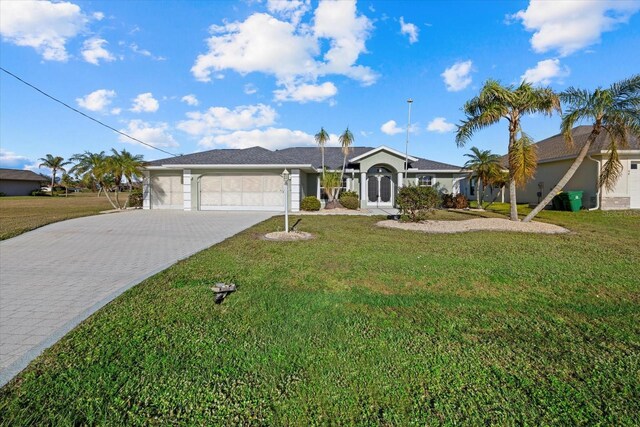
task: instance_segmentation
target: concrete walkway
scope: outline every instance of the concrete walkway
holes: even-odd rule
[[[74,219],[52,224],[5,241],[0,242],[0,386],[4,385],[45,349],[53,344],[82,321],[126,290],[177,261],[208,247],[276,214],[267,212],[191,212],[160,210],[139,210]]]

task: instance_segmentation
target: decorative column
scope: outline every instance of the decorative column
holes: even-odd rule
[[[290,193],[291,191],[290,206],[290,210],[293,212],[300,212],[300,169],[292,169],[291,176]]]
[[[397,175],[397,188],[399,189],[403,187],[404,185],[403,174],[402,172],[398,172]]]
[[[183,207],[184,211],[192,211],[191,200],[191,178],[192,178],[190,169],[183,169]]]
[[[362,208],[366,208],[367,204],[367,193],[366,172],[361,172],[360,181],[360,207]]]
[[[148,171],[144,171],[143,174],[143,181],[142,185],[143,197],[143,209],[150,209],[150,172]]]

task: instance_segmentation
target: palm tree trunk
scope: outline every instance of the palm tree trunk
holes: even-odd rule
[[[557,193],[562,190],[575,173],[585,158],[592,144],[600,133],[600,129],[594,126],[594,128],[588,138],[583,147],[567,172],[540,203],[523,219],[523,222],[529,222],[546,206]]]
[[[106,197],[114,209],[118,209],[119,207],[116,206],[111,199],[108,194],[108,190],[107,192],[106,188],[104,192]]]
[[[477,179],[476,189],[477,203],[477,204],[478,209],[483,209],[482,204],[482,198],[480,190],[481,181],[479,176]]]
[[[53,197],[53,191],[55,180],[55,169],[52,169],[52,175],[51,190],[51,194]]]
[[[519,221],[517,209],[516,192],[516,185],[513,168],[510,162],[511,158],[511,154],[514,148],[516,141],[516,134],[518,129],[518,125],[517,121],[514,117],[509,124],[509,144],[508,148],[509,164],[509,182],[510,204],[510,220],[515,221]]]
[[[343,158],[343,166],[340,177],[340,181],[339,182],[340,186],[338,190],[337,194],[338,198],[340,193],[342,187],[341,187],[343,180],[344,172],[346,165],[346,154]]]
[[[324,150],[324,146],[321,147],[322,165],[322,174],[324,180],[325,174],[325,161]]]
[[[504,191],[504,187],[505,186],[501,187],[500,191],[496,192],[496,193],[492,200],[485,208],[486,209],[487,209],[496,201],[498,197]]]

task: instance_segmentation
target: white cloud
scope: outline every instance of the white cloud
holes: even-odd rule
[[[166,60],[166,58],[161,56],[156,56],[149,51],[150,50],[140,48],[136,43],[132,43],[128,46],[133,52],[142,56],[148,57],[154,60],[158,61],[162,61]]]
[[[244,93],[248,95],[250,95],[254,94],[258,92],[258,88],[253,84],[251,83],[249,83],[244,85]]]
[[[4,168],[17,169],[26,169],[34,163],[32,160],[26,157],[4,149],[0,147],[0,167]]]
[[[331,82],[326,82],[320,85],[310,84],[301,84],[297,86],[293,85],[286,85],[284,89],[274,90],[275,100],[280,101],[295,101],[301,103],[305,103],[311,101],[320,102],[328,99],[336,95],[338,91],[335,85]]]
[[[111,114],[115,115],[119,115],[121,113],[122,109],[120,108],[114,108],[111,110]]]
[[[618,24],[627,23],[630,17],[640,9],[640,2],[633,0],[561,1],[549,1],[531,0],[526,10],[521,10],[507,18],[513,20],[520,20],[526,30],[534,33],[531,39],[531,46],[535,52],[540,53],[556,50],[562,57],[599,42],[602,32],[613,31]]]
[[[103,60],[106,62],[110,62],[116,59],[109,51],[105,49],[104,45],[109,44],[106,40],[98,38],[92,38],[87,40],[83,43],[83,47],[81,52],[84,59],[88,62],[95,65],[99,65],[99,61]]]
[[[455,125],[446,121],[445,117],[435,117],[427,126],[427,130],[433,132],[442,133],[446,133],[450,132],[455,129]]]
[[[412,44],[418,41],[418,37],[419,31],[418,27],[412,23],[405,23],[404,19],[401,15],[400,20],[400,24],[401,34],[409,36],[409,40],[410,44]]]
[[[374,83],[378,76],[370,68],[356,64],[360,55],[366,52],[365,43],[372,28],[371,20],[357,12],[355,1],[321,1],[314,12],[313,25],[299,22],[296,13],[301,17],[309,6],[307,1],[290,3],[274,2],[267,3],[269,10],[288,19],[283,21],[267,13],[255,13],[242,22],[236,22],[210,26],[211,36],[207,41],[208,51],[198,56],[191,70],[196,79],[205,82],[225,70],[232,70],[243,75],[253,72],[258,72],[273,75],[279,88],[274,96],[294,102],[299,97],[286,95],[295,92],[292,87],[303,88],[296,92],[311,90],[311,86],[321,87],[324,93],[329,92],[329,85],[317,85],[317,78],[332,74],[348,76],[366,86]],[[319,96],[302,97],[300,103]],[[318,98],[325,99],[325,95]]]
[[[527,69],[521,77],[521,80],[534,84],[549,85],[553,79],[560,79],[569,75],[571,70],[567,66],[561,67],[559,59],[546,59],[548,60],[539,61],[534,68]]]
[[[242,130],[273,125],[278,114],[272,107],[262,104],[254,105],[238,106],[234,110],[224,107],[212,107],[204,112],[190,112],[186,113],[188,119],[178,123],[177,128],[191,135],[198,136],[205,136],[211,134],[220,134],[229,131]]]
[[[296,25],[300,22],[302,16],[308,12],[310,8],[310,0],[267,0],[267,8],[272,14],[276,14]]]
[[[77,102],[79,106],[85,109],[96,112],[105,112],[107,107],[111,104],[112,100],[116,97],[116,92],[112,90],[103,89],[99,89],[81,98],[76,98],[76,102]],[[119,111],[111,114],[118,114],[120,109],[113,109]]]
[[[94,19],[98,20],[96,21],[100,21],[105,18],[103,17],[105,16],[104,13],[100,12],[94,12],[92,15]]]
[[[69,57],[66,47],[67,40],[75,37],[84,30],[90,18],[83,14],[80,7],[68,2],[55,3],[47,1],[25,1],[0,1],[0,33],[5,40],[16,45],[32,47],[46,60],[57,61],[67,61]]]
[[[398,127],[396,121],[394,120],[389,120],[381,126],[380,130],[384,133],[388,135],[393,135],[404,132],[406,130],[405,129]]]
[[[192,94],[190,94],[183,96],[181,99],[181,101],[186,103],[187,105],[192,106],[198,106],[199,104],[199,102],[196,96]]]
[[[146,92],[138,95],[133,101],[130,111],[137,112],[156,112],[159,108],[159,102],[154,98],[152,93]]]
[[[199,145],[203,147],[217,147],[221,146],[231,148],[247,148],[255,146],[260,146],[269,149],[280,149],[295,146],[315,146],[315,141],[314,136],[298,130],[292,130],[284,128],[273,128],[271,127],[263,130],[257,129],[247,131],[243,130],[236,131],[228,134],[204,137],[200,140]]]
[[[176,147],[179,145],[169,132],[169,127],[167,123],[161,122],[153,124],[139,120],[130,120],[126,129],[121,129],[121,131],[131,136],[155,147]],[[129,143],[137,145],[142,145],[122,135],[119,138],[120,142]]]
[[[443,78],[448,91],[459,91],[464,89],[471,84],[472,80],[471,74],[473,65],[471,59],[463,62],[458,62],[446,69],[441,75]]]

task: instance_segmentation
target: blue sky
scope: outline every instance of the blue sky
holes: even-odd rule
[[[517,84],[524,78],[538,85],[548,85],[559,91],[569,86],[594,89],[640,72],[640,1],[357,1],[137,1],[36,2],[3,0],[0,4],[0,65],[9,71],[80,110],[143,141],[173,153],[184,154],[216,148],[240,148],[259,145],[272,149],[313,144],[313,136],[322,126],[334,136],[348,128],[355,134],[355,146],[386,145],[404,152],[408,110],[407,99],[412,97],[410,154],[461,166],[471,145],[504,154],[507,143],[506,125],[501,123],[478,133],[466,148],[457,148],[454,142],[455,126],[463,117],[461,106],[477,93],[485,80],[492,77],[506,84]],[[67,158],[75,153],[125,148],[150,160],[168,156],[124,138],[53,102],[0,71],[0,167],[37,169],[38,159],[49,153]],[[560,118],[536,116],[524,119],[523,130],[538,140],[557,133]]]

